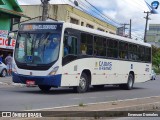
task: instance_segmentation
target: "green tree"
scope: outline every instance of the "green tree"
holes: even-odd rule
[[[152,46],[152,63],[155,67],[159,68],[160,66],[160,48],[158,48],[154,46]]]

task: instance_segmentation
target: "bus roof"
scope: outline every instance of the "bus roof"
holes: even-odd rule
[[[60,22],[58,21],[39,21],[37,22],[31,22],[21,23],[24,24],[32,24],[36,23],[34,24],[39,23],[39,24],[42,23],[62,23],[65,28],[70,28],[75,29],[89,33],[95,34],[96,33],[97,35],[111,38],[124,41],[127,42],[133,43],[146,46],[150,47],[152,46],[148,43],[146,43],[139,41],[138,41],[124,37],[108,33],[104,32],[94,29],[89,28],[82,26],[74,24],[61,21]]]
[[[71,28],[76,29],[82,31],[84,31],[88,33],[97,34],[97,35],[111,38],[124,41],[127,42],[133,43],[146,46],[150,47],[152,46],[148,43],[145,43],[140,41],[136,41],[136,40],[124,37],[112,34],[101,31],[94,29],[89,28],[78,25],[73,24],[69,23],[64,23],[64,26],[67,28]]]

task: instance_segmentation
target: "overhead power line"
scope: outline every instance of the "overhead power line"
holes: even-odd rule
[[[118,25],[122,25],[120,23],[114,20],[110,17],[104,14],[97,8],[89,2],[87,0],[83,0],[85,1],[96,10],[102,15],[109,19],[110,20],[114,23]]]
[[[129,5],[135,9],[135,7],[138,8],[140,11],[144,11],[143,7],[142,8],[139,5],[138,6],[134,4],[133,5]],[[123,0],[126,1],[127,3],[129,3],[127,0]],[[135,6],[135,7],[134,6]]]
[[[98,13],[100,12],[94,11],[96,10],[92,8],[94,7],[91,8],[84,3],[80,0],[79,1],[79,2],[82,6],[91,10],[92,10],[93,13],[98,15],[96,16],[99,17],[97,16],[102,17],[100,18],[106,21],[109,23],[110,23],[110,20],[109,20],[104,16],[100,14]],[[90,12],[88,11],[86,12],[94,16],[96,15],[94,15]]]
[[[89,14],[94,17],[94,15],[93,14],[88,12],[89,11],[85,11],[87,10],[83,8],[84,7],[78,6],[80,9],[81,10],[84,12],[88,13]],[[102,25],[95,20],[94,21],[94,22],[103,27],[106,27]],[[70,2],[74,4],[71,0],[69,0]],[[81,15],[80,17],[82,17]],[[85,22],[86,22],[86,21],[85,20]]]

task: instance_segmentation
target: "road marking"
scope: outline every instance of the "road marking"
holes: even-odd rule
[[[64,108],[73,107],[77,107],[80,105],[70,105],[66,106],[62,106],[49,108],[47,108],[36,109],[26,110],[23,111],[38,111],[43,110],[56,109]],[[141,98],[125,99],[123,100],[116,100],[116,101],[117,102],[126,101],[138,100],[142,99],[153,98],[160,97],[160,95],[158,96],[153,96]],[[98,104],[109,103],[116,102],[115,101],[107,101],[108,102],[103,102],[91,103],[83,104],[86,105],[93,105]]]
[[[81,99],[83,98],[72,98],[74,100]]]
[[[85,99],[96,99],[100,97],[84,97],[86,98],[71,98],[72,100]],[[102,98],[113,97],[115,96],[103,96],[105,97],[101,97]]]
[[[94,99],[99,97],[87,97],[90,99]]]

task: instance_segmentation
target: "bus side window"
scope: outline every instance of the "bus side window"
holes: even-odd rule
[[[87,49],[87,48],[85,44],[81,44],[81,47],[80,47],[82,55],[86,55]]]
[[[63,56],[67,56],[68,54],[77,55],[77,38],[73,36],[65,36],[64,39],[64,44],[63,47],[64,47],[63,51],[64,49],[63,54],[64,52]]]
[[[72,40],[70,50],[70,54],[78,55],[77,54],[77,38],[76,37],[72,37]]]
[[[84,33],[81,33],[81,43],[80,50],[82,55],[93,55],[93,35]]]
[[[68,44],[68,36],[64,36],[63,47],[63,56],[64,56],[68,55],[69,51]]]

